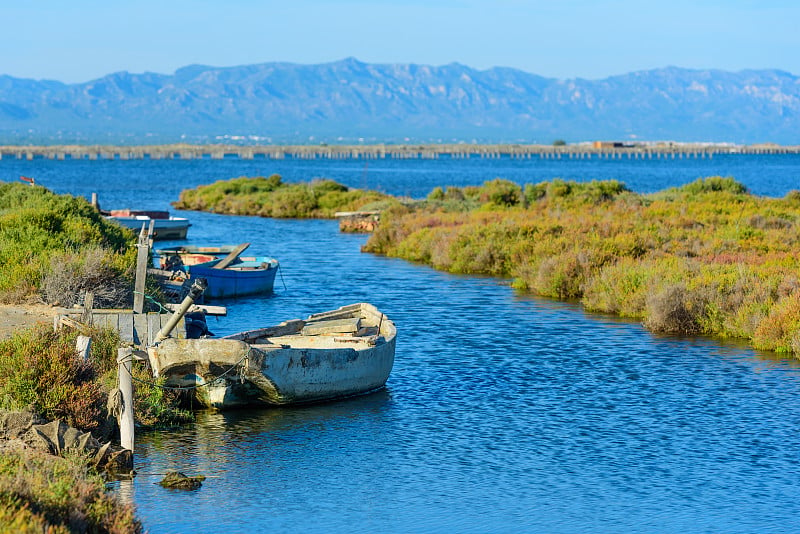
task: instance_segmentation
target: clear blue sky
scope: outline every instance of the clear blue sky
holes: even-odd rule
[[[117,71],[170,73],[189,64],[228,66],[280,61],[308,64],[325,63],[351,56],[368,63],[411,63],[441,65],[456,62],[479,69],[502,65],[549,77],[597,79],[633,71],[664,67],[711,68],[735,71],[750,68],[776,68],[800,75],[800,2],[793,0],[628,0],[606,1],[570,0],[360,0],[338,1],[308,0],[135,0],[0,0],[0,73],[22,78],[83,82]]]

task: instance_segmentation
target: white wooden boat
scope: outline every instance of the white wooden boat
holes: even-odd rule
[[[133,210],[125,209],[123,210],[111,210],[106,216],[107,220],[112,220],[120,224],[137,232],[144,226],[146,230],[149,229],[151,221],[153,221],[154,227],[153,240],[171,240],[186,239],[190,223],[187,218],[170,216],[168,212],[164,211],[140,210]]]
[[[201,405],[221,409],[253,405],[283,405],[318,402],[368,393],[384,386],[393,367],[396,335],[395,325],[371,304],[357,303],[328,312],[311,315],[305,320],[290,320],[276,326],[248,331],[216,339],[166,339],[147,350],[154,375],[166,377],[166,385],[182,388]]]

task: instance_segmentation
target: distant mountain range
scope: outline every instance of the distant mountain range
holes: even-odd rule
[[[738,72],[668,68],[629,73],[600,80],[546,78],[510,68],[477,70],[461,65],[370,64],[351,59],[316,65],[273,63],[224,68],[194,65],[179,69],[173,75],[114,73],[93,81],[75,84],[0,76],[0,144],[65,144],[69,143],[150,144],[179,142],[202,143],[265,143],[434,142],[515,142],[548,144],[557,139],[569,141],[618,140],[800,144],[800,78],[780,70],[749,70]]]

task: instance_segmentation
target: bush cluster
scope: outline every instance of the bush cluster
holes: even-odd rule
[[[89,359],[83,360],[78,357],[75,347],[78,331],[64,329],[54,332],[50,327],[40,326],[15,333],[11,338],[0,341],[0,408],[12,411],[29,410],[48,420],[61,419],[71,426],[85,431],[102,432],[108,417],[106,409],[109,392],[115,388],[118,369],[116,359],[120,340],[118,332],[108,329],[93,329],[88,333],[93,340]],[[177,393],[159,388],[145,368],[135,367],[135,416],[140,427],[170,426],[192,420],[192,414],[180,408]]]
[[[800,200],[796,191],[781,199],[755,197],[733,178],[711,177],[649,195],[634,194],[618,181],[571,182],[559,179],[521,187],[500,178],[478,187],[434,189],[424,203],[385,212],[380,225],[365,245],[364,250],[425,263],[450,272],[485,274],[512,278],[516,288],[552,298],[580,300],[587,309],[640,319],[651,331],[680,334],[702,334],[748,339],[756,348],[800,354]]]
[[[83,458],[71,456],[64,458],[30,450],[6,451],[0,455],[0,531],[12,533],[73,533],[81,532],[104,533],[140,533],[143,529],[141,524],[135,517],[132,505],[122,503],[113,495],[105,491],[105,483],[102,477],[88,469]]]
[[[378,192],[350,189],[343,185],[331,180],[317,179],[307,183],[284,183],[279,175],[273,175],[267,178],[261,177],[240,177],[217,182],[181,192],[178,201],[173,203],[174,208],[238,215],[253,215],[278,218],[333,218],[336,211],[356,211],[378,202],[393,202],[392,197]]]
[[[12,183],[0,183],[0,303],[15,303],[40,296],[43,286],[47,286],[47,299],[69,305],[77,300],[86,287],[94,287],[99,297],[97,304],[116,305],[130,297],[124,289],[131,280],[136,250],[128,246],[134,237],[130,231],[104,219],[101,214],[84,199],[67,195],[56,195],[43,187]],[[70,285],[64,283],[65,277],[69,278]],[[45,283],[49,276],[51,283]]]
[[[102,441],[109,439],[113,427],[106,407],[110,391],[116,387],[117,366],[116,357],[120,340],[118,332],[110,329],[93,329],[85,334],[92,337],[92,349],[87,360],[80,359],[75,348],[77,332],[65,329],[55,332],[44,325],[22,331],[0,342],[0,408],[11,411],[28,410],[47,420],[59,419],[78,429],[91,432]],[[0,532],[141,532],[141,526],[130,506],[121,504],[114,496],[106,492],[103,479],[88,466],[88,459],[69,451],[60,457],[29,450],[5,450],[0,456]],[[137,427],[162,427],[190,421],[193,414],[180,408],[176,394],[159,388],[144,368],[135,366],[134,411]]]

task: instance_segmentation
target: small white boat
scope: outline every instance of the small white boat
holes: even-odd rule
[[[187,218],[177,217],[170,216],[167,211],[137,210],[123,209],[125,210],[112,210],[105,215],[107,219],[115,221],[120,224],[137,232],[144,226],[146,230],[149,229],[151,221],[154,221],[154,229],[153,240],[171,240],[186,239],[189,226],[192,226]]]
[[[311,315],[308,319],[286,321],[276,326],[243,332],[218,339],[166,339],[147,349],[154,375],[166,377],[166,385],[181,388],[202,405],[220,409],[253,405],[282,405],[318,402],[362,394],[383,388],[388,378],[394,363],[396,332],[395,325],[371,304],[357,303],[328,312]]]

